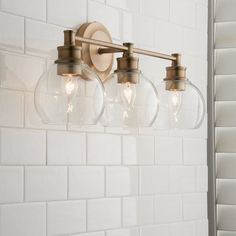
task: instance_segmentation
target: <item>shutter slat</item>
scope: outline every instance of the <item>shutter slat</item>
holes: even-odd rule
[[[219,49],[228,48],[235,48],[236,46],[236,34],[232,34],[232,32],[236,31],[236,22],[227,22],[225,23],[216,23],[215,26],[215,48]]]
[[[234,127],[232,128],[216,128],[216,142],[215,144],[216,148],[216,152],[221,153],[236,153],[236,128]]]
[[[236,49],[223,49],[219,50],[216,50],[215,65],[215,74],[218,75],[229,75],[236,74],[235,57],[236,59]]]
[[[214,37],[214,74],[215,116],[215,151],[216,173],[216,192],[217,222],[217,226],[216,228],[218,236],[236,236],[236,13],[236,0],[214,0]]]
[[[227,153],[218,153],[216,156],[216,162],[217,170],[216,172],[217,178],[227,178],[225,179],[235,178],[236,180],[236,153],[229,154]]]
[[[218,231],[218,236],[236,236],[236,231]]]
[[[236,102],[232,101],[233,102],[217,102],[215,103],[216,113],[216,126],[219,127],[235,127],[236,125]]]
[[[236,204],[236,180],[234,179],[229,180],[223,179],[218,179],[217,182],[217,204],[226,204],[232,205]]]
[[[236,16],[235,12],[236,6],[236,1],[234,0],[218,0],[216,1],[215,16],[215,21],[217,22],[232,21],[236,21]]]
[[[236,232],[236,206],[232,205],[219,205],[217,206],[218,218],[218,229],[220,230],[233,231],[235,230]]]
[[[215,97],[216,101],[232,101],[236,100],[236,88],[236,75],[226,75],[222,76],[215,76]]]

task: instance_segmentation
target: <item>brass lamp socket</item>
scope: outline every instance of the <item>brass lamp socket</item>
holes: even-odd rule
[[[130,51],[126,51],[128,52],[124,52],[123,56],[119,58],[117,58],[117,70],[114,72],[118,74],[118,83],[125,83],[127,82],[135,84],[139,82],[139,76],[140,72],[139,67],[139,58],[133,56],[133,53]],[[131,47],[134,45],[130,43],[124,43],[125,46],[129,46]]]
[[[177,56],[177,61],[172,62],[172,64],[170,67],[166,67],[166,77],[164,80],[166,83],[166,90],[173,91],[184,91],[186,86],[185,84],[186,80],[186,67],[181,66],[180,63],[180,55],[178,54],[173,54],[171,55]]]
[[[73,31],[71,30],[65,30],[64,33],[64,45],[57,48],[58,52],[58,58],[55,62],[56,65],[57,63],[57,74],[60,75],[80,75],[81,73],[81,69],[80,65],[82,64],[81,55],[81,47],[75,45],[75,35]]]

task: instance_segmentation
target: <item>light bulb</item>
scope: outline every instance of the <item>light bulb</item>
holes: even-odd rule
[[[123,118],[126,119],[130,118],[132,109],[133,109],[136,96],[136,89],[135,84],[128,82],[124,83],[122,83],[120,87],[120,92],[121,100],[123,104],[124,111],[123,112]]]
[[[74,108],[72,99],[77,95],[78,89],[78,80],[74,77],[71,75],[66,75],[68,76],[63,76],[62,89],[65,93],[67,98],[67,113],[72,113]]]
[[[173,114],[174,115],[176,116],[180,110],[182,102],[182,91],[170,91],[170,100],[169,105],[170,103],[170,108]]]
[[[134,105],[135,100],[136,96],[136,89],[135,84],[129,83],[131,82],[125,82],[127,83],[122,83],[120,87],[120,94],[122,102],[126,110],[131,110]]]

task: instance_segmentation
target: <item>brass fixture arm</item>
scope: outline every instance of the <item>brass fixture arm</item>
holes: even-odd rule
[[[120,52],[124,52],[129,50],[129,47],[127,46],[116,44],[99,40],[77,36],[76,35],[75,40],[85,43],[102,46],[107,48],[99,48],[98,51],[99,54],[111,53]],[[178,57],[170,55],[160,53],[142,49],[137,48],[133,48],[133,52],[139,54],[155,57],[167,60],[176,61],[178,60]]]
[[[75,36],[75,40],[78,41],[83,42],[81,43],[86,43],[96,45],[102,46],[112,49],[117,49],[121,50],[121,52],[129,50],[128,49],[128,47],[121,45],[112,43],[99,40],[93,39],[77,36]]]

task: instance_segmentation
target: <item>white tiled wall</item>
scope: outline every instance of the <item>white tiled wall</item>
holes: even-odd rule
[[[206,147],[206,121],[199,130],[189,131],[156,131],[152,129],[142,129],[134,135],[124,135],[121,130],[105,129],[99,125],[92,127],[70,127],[68,132],[63,126],[53,126],[42,124],[34,108],[33,99],[33,92],[39,76],[56,56],[56,47],[62,43],[63,39],[62,31],[67,28],[76,28],[84,22],[98,20],[107,26],[116,42],[133,41],[137,46],[168,53],[183,52],[183,60],[188,69],[190,79],[200,87],[205,95],[207,83],[207,51],[207,0],[25,0],[0,0],[0,156],[0,236],[147,236],[208,236],[206,207],[207,182]],[[141,70],[155,82],[159,82],[165,75],[166,61],[140,56]]]

